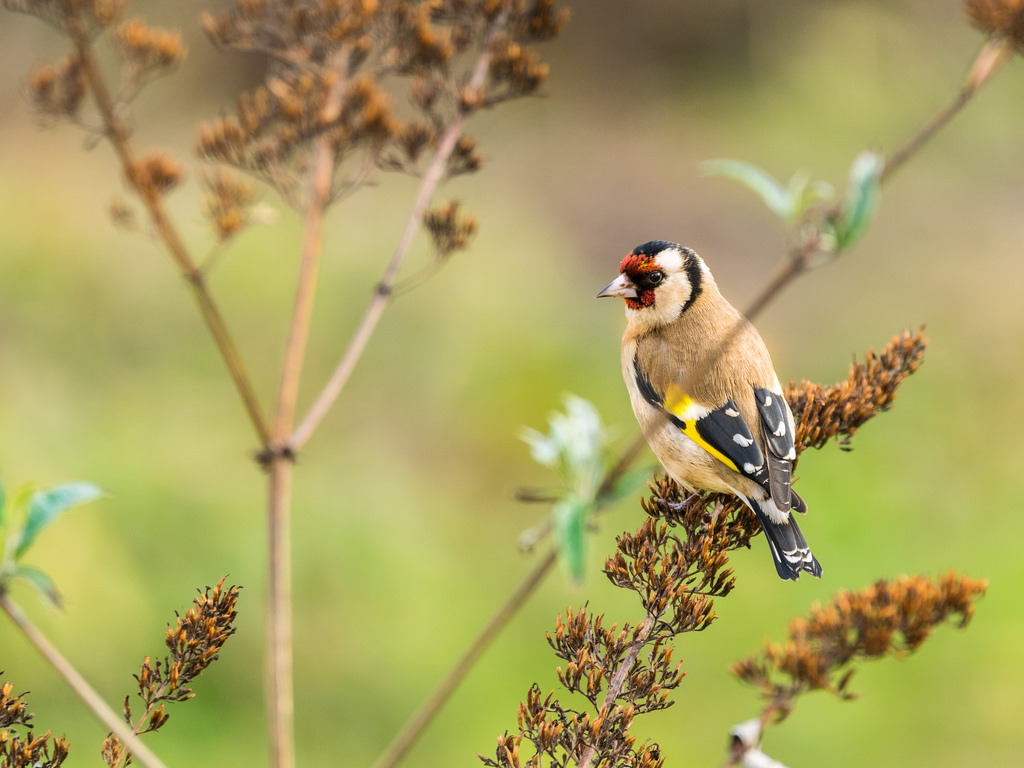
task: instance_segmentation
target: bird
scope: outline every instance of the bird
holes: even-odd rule
[[[598,297],[622,297],[625,301],[627,322],[621,349],[622,371],[636,418],[648,443],[670,477],[689,492],[700,490],[735,495],[755,514],[765,533],[778,575],[785,580],[796,580],[803,571],[820,578],[822,570],[797,524],[793,512],[807,513],[807,505],[791,486],[793,464],[796,458],[794,420],[765,344],[755,327],[723,297],[705,261],[694,251],[675,242],[653,240],[636,247],[622,259],[619,276],[598,293]]]

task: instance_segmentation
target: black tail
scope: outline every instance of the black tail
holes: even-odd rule
[[[785,522],[777,523],[767,513],[762,511],[758,503],[753,501],[752,506],[765,532],[779,577],[785,580],[796,580],[803,570],[820,579],[822,572],[821,566],[812,553],[791,512],[787,513]]]

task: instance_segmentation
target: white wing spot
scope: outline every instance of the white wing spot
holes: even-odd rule
[[[764,405],[765,406],[771,406],[772,404],[772,399],[770,394],[765,394]]]
[[[774,432],[773,434],[776,436],[781,437],[785,436],[786,432],[786,425],[785,421],[782,421]]]
[[[735,418],[740,416],[739,412],[732,408],[726,408],[724,412],[727,416]]]
[[[790,448],[789,452],[788,452],[784,458],[790,460],[794,460],[796,459],[796,455],[795,448]]]
[[[737,444],[743,447],[749,447],[753,443],[753,439],[748,438],[738,433],[733,435],[733,441]]]
[[[757,469],[750,462],[746,462],[743,466],[744,473],[750,475],[754,473]]]

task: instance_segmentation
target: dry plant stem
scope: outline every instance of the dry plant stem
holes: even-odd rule
[[[764,309],[774,301],[781,292],[807,268],[807,255],[802,253],[795,254],[782,265],[770,281],[761,291],[750,305],[745,313],[745,317],[750,320],[761,313]]]
[[[957,114],[963,109],[984,83],[988,81],[1001,67],[1013,52],[1013,43],[1007,39],[993,38],[988,40],[976,58],[964,84],[952,102],[940,111],[900,148],[892,153],[886,161],[878,183],[883,183]]]
[[[636,661],[656,620],[656,616],[648,612],[642,622],[637,628],[632,642],[629,649],[608,684],[608,688],[600,712],[605,714],[610,713],[615,705],[615,701],[622,693],[626,680],[633,665]],[[589,768],[596,754],[597,746],[589,745],[583,751],[577,766],[581,768]]]
[[[268,713],[270,734],[271,764],[274,768],[291,768],[294,764],[294,701],[292,655],[291,598],[291,554],[290,519],[292,474],[294,466],[286,457],[276,457],[269,465],[268,494],[269,498],[268,537],[269,546],[267,664]]]
[[[436,189],[442,180],[450,158],[462,133],[467,115],[463,111],[449,125],[440,139],[437,150],[421,184],[402,237],[376,289],[372,300],[332,375],[289,440],[288,447],[292,452],[299,452],[325,417],[345,386],[392,297],[395,280]],[[483,88],[493,55],[493,42],[506,25],[508,14],[507,8],[494,20],[487,42],[474,67],[466,89],[470,92],[478,92]]]
[[[328,138],[320,137],[314,146],[309,169],[309,180],[305,203],[305,221],[301,263],[292,316],[285,348],[278,394],[272,449],[269,461],[268,500],[268,620],[267,649],[270,733],[272,765],[278,768],[290,768],[294,763],[294,699],[291,621],[292,614],[290,532],[291,487],[294,455],[287,450],[286,444],[293,425],[301,375],[309,333],[322,248],[324,213],[330,201],[335,152]],[[343,82],[339,75],[323,108],[326,113],[338,112],[341,105]]]
[[[114,102],[93,53],[88,34],[82,23],[72,12],[65,19],[68,32],[82,63],[83,71],[91,89],[106,132],[121,162],[125,174],[145,205],[159,238],[163,241],[189,286],[234,382],[262,446],[266,447],[270,440],[270,431],[248,373],[220,312],[206,286],[204,274],[196,265],[166,213],[159,193],[140,177],[134,149],[124,122],[117,114]]]
[[[554,549],[534,568],[523,582],[495,614],[464,654],[421,707],[405,724],[382,755],[374,764],[373,768],[392,768],[403,758],[475,664],[486,649],[510,621],[551,571],[557,562],[558,552]]]
[[[0,591],[0,607],[44,657],[65,680],[75,693],[85,704],[102,724],[120,738],[126,749],[148,768],[164,768],[164,764],[134,733],[121,716],[114,712],[77,670],[24,614],[18,605],[11,600],[5,591]]]
[[[276,768],[290,768],[294,763],[294,692],[292,671],[290,513],[293,457],[283,449],[293,423],[302,368],[308,337],[321,251],[324,212],[329,201],[334,155],[327,139],[320,138],[313,153],[306,207],[303,251],[295,303],[285,351],[278,397],[272,456],[269,465],[268,496],[268,569],[269,589],[267,649],[271,763]]]

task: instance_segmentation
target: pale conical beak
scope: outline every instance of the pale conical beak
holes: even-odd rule
[[[636,287],[624,272],[609,284],[601,291],[597,295],[598,298],[603,297],[609,297],[638,298],[638,293]]]

